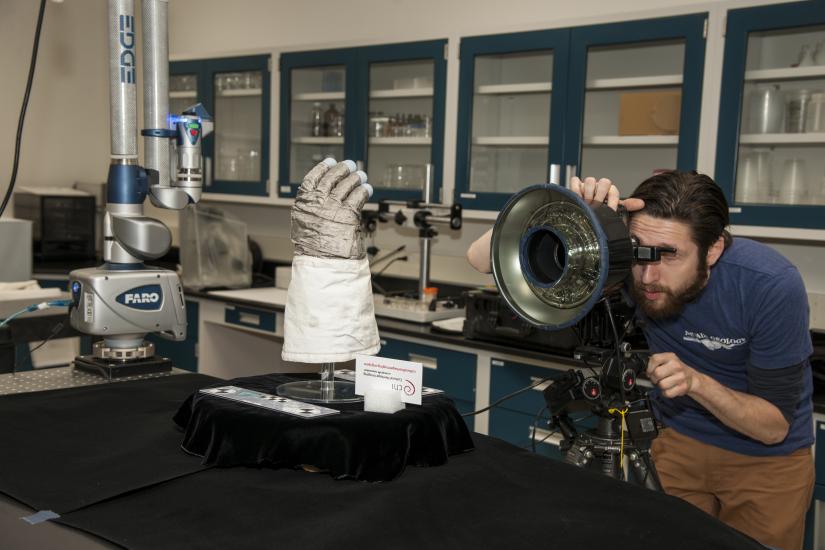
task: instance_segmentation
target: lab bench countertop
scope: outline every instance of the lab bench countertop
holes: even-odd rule
[[[386,334],[419,338],[435,343],[440,343],[505,355],[514,355],[535,360],[566,364],[572,367],[581,366],[580,362],[568,356],[480,340],[472,340],[465,338],[462,334],[446,332],[435,329],[430,324],[410,322],[376,315],[377,324],[382,336]],[[193,298],[215,300],[268,310],[285,311],[287,290],[271,287],[250,289],[210,291],[186,291],[186,295]],[[461,316],[461,310],[456,310],[456,316]]]

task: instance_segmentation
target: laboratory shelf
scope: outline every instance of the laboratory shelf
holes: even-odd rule
[[[817,78],[825,78],[825,65],[817,66],[793,67],[786,68],[768,69],[749,70],[745,72],[745,81],[760,81],[793,80]]]
[[[658,147],[665,146],[677,146],[679,142],[679,135],[654,135],[632,136],[624,136],[606,135],[604,136],[585,136],[582,141],[583,146],[654,146]]]
[[[552,82],[536,82],[534,83],[498,84],[477,86],[476,90],[476,94],[487,95],[512,94],[531,93],[548,93],[552,91]]]
[[[369,139],[369,144],[372,145],[408,146],[412,145],[427,146],[431,145],[432,139],[427,137],[374,137]]]
[[[313,144],[317,145],[328,144],[344,144],[344,137],[296,137],[292,139],[292,144]]]
[[[744,145],[788,145],[811,144],[821,144],[825,143],[825,133],[774,133],[770,134],[741,134],[740,143]]]
[[[341,101],[345,99],[345,92],[341,91],[342,92],[318,92],[298,93],[293,95],[292,99],[296,101]]]
[[[197,98],[197,91],[191,90],[193,91],[175,91],[169,92],[169,99],[186,99],[190,98],[194,99]]]
[[[369,96],[372,99],[384,99],[405,98],[428,97],[433,97],[433,88],[429,88],[418,88],[398,89],[376,90],[371,92]]]
[[[259,96],[262,94],[262,90],[259,88],[249,88],[245,89],[232,89],[219,91],[217,94],[218,97],[250,97]]]
[[[596,90],[619,89],[673,86],[679,86],[684,82],[681,74],[675,75],[663,75],[634,77],[612,78],[599,78],[586,81],[586,90]]]
[[[474,138],[471,142],[475,145],[488,146],[547,146],[549,143],[549,138],[546,136],[487,136]]]

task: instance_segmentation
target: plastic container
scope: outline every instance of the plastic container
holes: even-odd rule
[[[807,90],[795,90],[787,93],[786,101],[785,131],[788,133],[800,133],[805,132],[806,121],[811,95]]]
[[[778,133],[782,131],[783,111],[783,97],[778,87],[774,86],[756,88],[750,93],[748,107],[748,132],[753,134]]]
[[[805,132],[821,132],[825,133],[825,92],[811,93],[811,95],[805,120]]]
[[[194,289],[217,288],[247,288],[251,286],[252,276],[252,258],[249,250],[247,224],[218,209],[201,205],[191,205],[180,212],[180,254],[182,273],[182,280],[184,287]]]

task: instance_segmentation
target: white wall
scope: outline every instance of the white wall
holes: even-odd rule
[[[37,66],[25,123],[17,185],[69,186],[75,181],[105,181],[108,165],[109,138],[108,121],[108,86],[106,44],[106,3],[101,0],[69,0],[61,4],[48,2],[43,24]],[[30,61],[39,0],[1,0],[0,5],[0,188],[4,193],[11,173],[15,137]]]

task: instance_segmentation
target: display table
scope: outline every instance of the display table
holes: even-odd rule
[[[357,482],[299,470],[241,467],[204,469],[200,460],[179,449],[183,436],[171,420],[183,401],[196,389],[217,384],[217,379],[193,374],[88,387],[0,397],[0,491],[39,510],[51,509],[62,516],[48,523],[14,530],[18,541],[30,528],[33,539],[39,527],[59,522],[128,548],[362,548],[635,548],[668,548],[761,549],[760,545],[682,501],[527,452],[496,439],[474,434],[475,451],[451,456],[444,466],[408,468],[399,478],[387,483]],[[0,547],[6,548],[12,535],[0,530]],[[57,537],[51,547],[63,547]]]
[[[225,467],[234,466],[300,467],[307,466],[330,473],[333,477],[372,481],[390,481],[400,476],[408,465],[430,467],[445,464],[449,456],[473,450],[473,444],[467,427],[451,400],[442,395],[425,396],[420,406],[410,405],[394,414],[364,412],[362,403],[324,404],[340,413],[318,418],[302,418],[202,393],[196,392],[182,405],[174,419],[184,433],[182,449],[201,458],[204,465]],[[308,375],[283,375],[273,374],[231,380],[219,385],[230,385],[276,396],[278,386],[285,383],[308,379]]]

